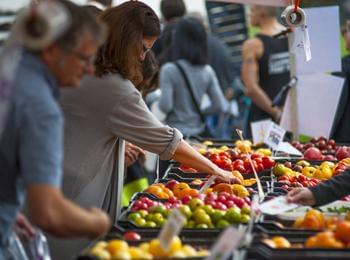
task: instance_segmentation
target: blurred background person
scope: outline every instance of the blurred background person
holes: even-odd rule
[[[160,83],[161,95],[159,101],[159,109],[166,115],[165,119],[165,123],[180,130],[184,136],[196,136],[208,137],[212,136],[208,127],[206,127],[206,120],[207,116],[219,113],[226,110],[228,106],[221,89],[215,73],[208,63],[208,56],[207,35],[203,24],[194,18],[179,18],[175,25],[171,45],[171,60],[174,62],[169,62],[163,65],[160,70]],[[160,161],[160,175],[163,176],[169,164],[167,161]],[[202,101],[205,94],[207,94],[210,104],[204,109],[202,109]],[[180,69],[185,73],[183,74]]]
[[[245,87],[246,95],[250,97],[252,102],[248,118],[247,132],[246,137],[251,139],[251,132],[250,123],[265,119],[271,119],[278,123],[282,113],[282,107],[272,107],[272,101],[282,87],[288,83],[290,79],[290,64],[288,46],[288,41],[287,37],[277,39],[272,37],[285,29],[277,20],[276,15],[277,10],[275,7],[251,5],[250,19],[251,25],[256,26],[260,29],[259,33],[253,38],[246,40],[243,45],[242,52],[242,64],[241,77]]]
[[[162,66],[160,72],[160,81],[161,95],[159,105],[160,109],[167,115],[166,119],[166,123],[180,130],[184,136],[203,135],[208,135],[205,132],[205,123],[201,118],[224,111],[227,107],[227,103],[220,87],[215,73],[208,63],[207,35],[203,24],[196,19],[187,17],[179,19],[175,25],[172,45],[172,62],[167,63]],[[202,99],[205,93],[209,96],[210,105],[199,113],[196,108],[196,104],[201,110]],[[186,75],[189,80],[190,86],[186,83],[187,82],[177,66],[176,63],[185,71]],[[193,92],[195,100],[190,96],[189,87]]]
[[[60,189],[62,174],[63,116],[57,101],[61,87],[79,87],[82,75],[93,73],[93,66],[90,62],[104,37],[102,25],[96,21],[94,17],[80,7],[66,0],[59,1],[67,10],[71,19],[71,24],[65,33],[53,43],[41,50],[24,49],[23,56],[17,69],[12,98],[11,109],[3,135],[0,140],[0,231],[0,259],[14,259],[12,246],[9,242],[15,220],[23,223],[16,215],[21,209],[26,199],[30,220],[40,228],[54,236],[65,237],[85,237],[92,238],[104,234],[108,229],[110,224],[107,215],[99,209],[87,205],[87,209],[81,208],[64,197]]]
[[[159,62],[160,66],[168,61],[169,56],[169,52],[168,45],[171,41],[171,37],[173,26],[177,19],[183,17],[186,13],[186,8],[185,4],[183,0],[160,0],[160,9],[162,17],[162,22],[163,26],[162,31],[159,37],[152,48],[153,51]]]
[[[340,76],[345,78],[345,81],[337,108],[337,111],[333,123],[331,138],[335,140],[336,142],[341,143],[350,143],[350,126],[348,122],[350,118],[350,85],[349,87],[350,79],[350,55],[346,55],[346,56],[342,58],[342,72],[332,73],[335,75]],[[345,24],[342,29],[342,34],[344,38],[346,48],[349,53],[350,49],[350,20],[346,20]]]

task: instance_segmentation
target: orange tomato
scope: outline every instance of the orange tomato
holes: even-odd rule
[[[173,189],[173,192],[176,197],[181,198],[185,196],[186,194],[187,196],[187,190],[190,190],[191,189],[189,185],[186,183],[183,182],[176,184]]]
[[[233,194],[232,186],[230,184],[224,183],[220,183],[218,184],[213,187],[213,191],[218,193],[222,192],[226,192],[230,194]]]
[[[350,243],[350,222],[348,221],[342,221],[338,223],[336,228],[335,235],[336,237],[345,243]]]
[[[272,238],[272,240],[275,244],[277,249],[278,248],[290,248],[291,246],[290,242],[284,237],[280,236],[276,236]]]

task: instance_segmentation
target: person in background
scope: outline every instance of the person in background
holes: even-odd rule
[[[172,59],[174,62],[168,62],[161,67],[160,74],[160,81],[161,95],[159,104],[159,108],[167,115],[166,119],[166,123],[180,130],[185,136],[189,136],[205,134],[205,126],[201,116],[197,110],[189,92],[188,88],[191,87],[196,103],[200,108],[203,96],[207,94],[210,101],[210,105],[201,111],[203,116],[205,116],[225,111],[227,104],[220,87],[215,73],[208,62],[207,35],[203,24],[194,18],[181,18],[176,23],[174,29],[174,35],[172,45]],[[186,81],[176,65],[175,61],[183,68],[189,80],[191,86],[187,86]]]
[[[338,105],[336,114],[333,122],[332,131],[330,137],[339,143],[350,143],[350,125],[348,124],[348,120],[350,117],[350,101],[349,103],[350,95],[350,85],[349,87],[350,79],[350,54],[342,58],[342,71],[340,72],[333,73],[334,75],[344,77],[345,81]],[[347,51],[350,51],[350,20],[347,20],[344,27],[342,29],[342,34],[344,38]]]
[[[326,181],[321,183],[314,187],[308,188],[295,188],[287,194],[287,201],[290,203],[295,203],[303,205],[318,206],[324,205],[336,200],[338,200],[345,196],[350,194],[350,170],[348,169],[341,174],[334,177]]]
[[[10,241],[14,221],[18,225],[25,223],[20,215],[16,218],[26,199],[28,210],[31,220],[36,226],[53,235],[61,237],[87,237],[92,238],[104,234],[108,230],[110,223],[107,215],[95,207],[81,208],[64,197],[60,189],[62,170],[63,116],[57,102],[59,95],[59,87],[78,87],[84,74],[90,74],[94,72],[92,61],[96,51],[104,37],[104,31],[102,26],[95,18],[78,6],[65,0],[59,2],[65,6],[71,17],[71,24],[67,31],[53,43],[39,51],[24,50],[23,56],[17,69],[11,104],[11,110],[0,143],[0,259],[13,259]]]
[[[155,43],[152,49],[159,62],[160,66],[168,61],[169,49],[169,45],[171,42],[171,32],[173,28],[173,24],[175,23],[177,19],[183,17],[186,13],[186,8],[185,4],[183,0],[161,0],[160,5],[160,9],[163,19],[164,27],[161,34]]]
[[[272,37],[285,29],[276,19],[276,7],[252,5],[251,8],[250,18],[252,26],[257,26],[260,30],[259,34],[255,37],[245,41],[242,48],[242,66],[241,75],[242,81],[246,89],[246,95],[252,99],[252,105],[249,113],[247,131],[246,137],[251,138],[251,134],[250,123],[256,121],[267,119],[271,119],[278,123],[282,113],[282,107],[272,107],[272,101],[282,87],[288,83],[290,79],[290,64],[288,48],[288,41],[286,37],[277,39]]]
[[[119,180],[124,174],[124,139],[141,148],[159,154],[162,159],[173,159],[182,162],[199,171],[226,177],[232,176],[231,172],[224,171],[202,156],[183,140],[180,132],[176,129],[164,125],[157,120],[148,109],[135,85],[142,82],[142,63],[147,53],[152,47],[160,31],[159,19],[151,8],[140,1],[129,1],[119,5],[105,10],[99,17],[102,22],[106,23],[109,29],[107,40],[101,47],[98,52],[95,63],[96,67],[96,76],[89,76],[84,79],[81,88],[63,93],[61,103],[66,121],[65,128],[65,148],[63,189],[65,194],[80,205],[92,204],[107,211],[114,224],[117,220],[118,214],[118,195],[122,192]],[[55,253],[63,259],[71,252],[76,252],[82,249],[88,243],[81,241],[56,241]],[[235,177],[233,181],[240,182]]]

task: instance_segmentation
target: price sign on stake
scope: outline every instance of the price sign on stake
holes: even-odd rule
[[[282,141],[286,131],[283,128],[276,124],[272,122],[271,123],[270,127],[266,135],[265,140],[264,142],[270,147],[274,150],[276,150],[279,145]]]
[[[255,179],[256,179],[258,191],[259,200],[260,202],[263,201],[264,197],[265,197],[261,183],[259,178],[258,177],[256,170],[252,162],[250,154],[247,151],[246,154],[247,156],[253,171]],[[236,129],[236,131],[238,135],[242,141],[244,140],[242,131],[240,129]]]
[[[160,244],[164,251],[168,251],[172,241],[174,237],[178,235],[180,232],[186,220],[186,218],[182,215],[178,209],[173,209],[167,221],[163,227],[160,232],[159,237]]]
[[[228,227],[219,238],[210,251],[211,251],[211,254],[205,259],[208,260],[225,260],[229,258],[229,257],[238,246],[243,237],[243,232],[233,227]]]
[[[203,185],[201,189],[200,188],[199,193],[201,193],[201,194],[205,192],[206,192],[206,191],[215,181],[217,176],[216,175],[212,175],[214,176],[211,176],[205,184],[206,185]]]
[[[292,203],[288,203],[285,196],[280,196],[263,203],[259,205],[259,209],[262,213],[271,215],[275,215],[280,214],[293,209],[297,208],[299,205]]]

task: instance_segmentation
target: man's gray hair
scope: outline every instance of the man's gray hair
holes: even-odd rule
[[[98,45],[101,45],[104,41],[106,37],[106,28],[102,22],[98,21],[91,13],[82,7],[75,4],[67,0],[59,0],[66,9],[71,17],[71,24],[67,31],[56,41],[56,44],[62,48],[70,50],[74,49],[78,46],[83,35],[87,34],[95,40]]]

